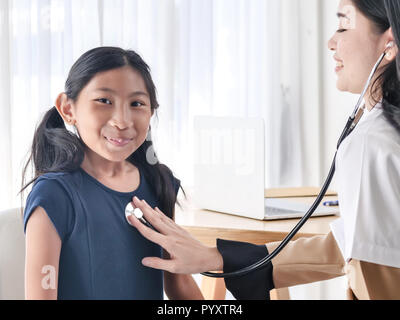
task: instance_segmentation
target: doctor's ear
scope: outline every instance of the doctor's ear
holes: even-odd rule
[[[395,43],[394,41],[388,44],[386,48],[386,54],[385,59],[391,62],[396,59],[398,52],[398,48]]]
[[[387,33],[386,37],[388,38],[388,41],[385,48],[385,52],[386,54],[385,59],[391,62],[392,61],[395,59],[398,53],[398,48],[395,40],[393,35],[392,28],[390,28],[385,32]]]

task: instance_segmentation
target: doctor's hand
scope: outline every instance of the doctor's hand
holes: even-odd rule
[[[223,259],[217,248],[213,248],[205,246],[163,213],[158,208],[154,209],[149,206],[146,202],[135,197],[133,200],[134,207],[139,208],[143,213],[144,218],[159,232],[157,232],[146,226],[133,215],[128,216],[129,222],[147,239],[162,247],[169,254],[169,259],[163,259],[156,257],[147,257],[142,260],[143,265],[151,268],[163,270],[176,274],[195,274],[210,271],[219,271],[223,269]]]

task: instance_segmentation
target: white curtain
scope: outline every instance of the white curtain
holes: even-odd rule
[[[197,115],[263,117],[266,124],[266,187],[320,185],[325,174],[326,161],[332,150],[324,145],[325,140],[333,141],[340,132],[331,124],[339,121],[333,117],[337,112],[336,105],[325,99],[332,97],[332,92],[325,87],[323,81],[333,83],[319,66],[327,67],[327,55],[322,53],[326,42],[321,14],[329,6],[329,17],[335,15],[332,0],[98,0],[0,0],[0,210],[21,206],[17,194],[21,187],[22,170],[29,153],[35,128],[45,112],[52,107],[57,94],[62,91],[69,70],[75,60],[89,49],[104,45],[136,50],[151,67],[161,106],[153,125],[157,153],[162,162],[170,166],[186,187],[193,184],[193,117]],[[330,111],[323,111],[324,105],[329,105]]]
[[[70,67],[79,56],[93,47],[109,45],[136,50],[150,66],[158,91],[160,108],[154,124],[156,150],[162,162],[170,166],[185,186],[193,184],[193,116],[200,115],[262,117],[266,124],[266,187],[319,185],[320,174],[309,174],[315,166],[319,168],[320,154],[318,145],[306,147],[315,153],[309,158],[303,153],[306,136],[319,136],[318,123],[307,123],[316,126],[315,131],[303,127],[301,119],[306,118],[309,109],[316,111],[318,106],[309,104],[304,108],[305,87],[302,81],[302,64],[304,60],[300,35],[310,33],[298,12],[307,11],[314,19],[318,11],[318,1],[281,0],[14,0],[0,0],[0,128],[1,132],[0,175],[0,209],[20,206],[20,200],[17,194],[20,189],[22,169],[27,160],[35,128],[46,110],[52,107],[57,94],[62,91]],[[317,64],[313,70],[318,75]]]

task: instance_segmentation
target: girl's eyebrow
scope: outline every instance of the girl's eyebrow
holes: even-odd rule
[[[144,96],[149,97],[149,96],[146,92],[140,91],[134,91],[136,92],[132,92],[128,97],[139,96]],[[94,91],[99,91],[108,93],[117,94],[113,89],[107,88],[103,87],[105,88],[99,88]]]

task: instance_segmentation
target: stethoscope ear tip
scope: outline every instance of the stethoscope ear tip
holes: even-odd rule
[[[396,42],[392,41],[387,44],[385,49],[384,54],[388,54],[388,51],[393,48],[395,47],[395,43]]]
[[[388,43],[386,47],[388,49],[395,47],[394,46],[394,42],[392,41]]]

